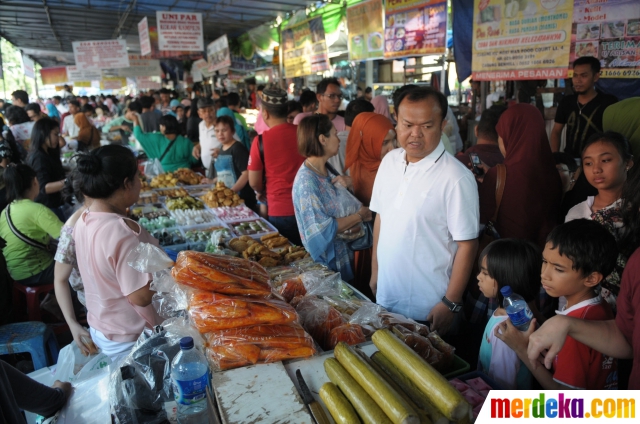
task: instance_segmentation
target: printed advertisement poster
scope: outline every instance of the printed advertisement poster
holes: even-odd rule
[[[158,36],[158,48],[162,51],[204,51],[203,37],[202,14],[198,13],[163,12],[157,10],[156,17]]]
[[[102,78],[102,70],[88,70],[82,69],[76,66],[66,66],[67,79],[68,82],[89,81],[100,81]]]
[[[347,20],[349,43],[349,59],[355,61],[359,61],[369,59],[381,59],[384,55],[384,43],[383,32],[384,34],[383,9],[382,0],[369,0],[351,7],[347,8]]]
[[[583,56],[593,56],[601,60],[601,77],[608,78],[640,78],[640,0],[575,0],[571,41],[571,64],[577,58]]]
[[[192,77],[194,82],[199,82],[203,81],[204,76],[202,71],[208,71],[209,63],[203,59],[198,60],[193,62],[191,70]]]
[[[161,82],[159,77],[136,77],[136,83],[138,90],[156,90],[162,88]]]
[[[41,78],[43,85],[49,85],[64,84],[70,81],[69,80],[67,74],[66,67],[62,66],[63,67],[54,67],[44,68],[40,69]]]
[[[558,79],[567,78],[569,58],[571,25],[573,13],[573,2],[566,0],[474,0],[474,17],[472,77],[475,80],[513,80]]]
[[[309,20],[310,35],[311,34],[312,49],[313,53],[311,57],[311,72],[314,73],[324,71],[330,69],[330,63],[328,57],[328,51],[326,42],[324,26],[322,16]]]
[[[223,35],[211,43],[207,47],[207,56],[209,64],[209,71],[214,72],[224,68],[228,68],[231,64],[231,59],[227,35]]]
[[[160,51],[158,47],[158,34],[157,27],[151,26],[149,29],[149,35],[151,46],[152,51],[151,58],[156,59],[167,59],[169,58],[179,60],[197,60],[204,57],[203,54],[204,50],[202,51],[192,51],[194,52],[186,51]]]
[[[329,69],[329,63],[324,28],[321,16],[314,19],[300,23],[292,27],[282,31],[283,49],[285,76],[289,78],[304,76],[317,72]]]
[[[388,0],[385,15],[386,20],[384,54],[385,58],[396,58],[432,54],[443,54],[446,50],[446,2],[439,0]]]
[[[126,78],[103,78],[100,82],[100,88],[103,90],[110,90],[108,89],[117,90],[122,88],[127,85],[126,84]]]
[[[35,78],[35,66],[34,62],[30,57],[26,55],[22,55],[23,69],[25,76],[31,78]]]
[[[136,55],[129,54],[130,67],[126,68],[103,70],[103,76],[107,77],[129,77],[129,78],[141,76],[160,76],[162,72],[159,60],[151,59]]]
[[[147,17],[144,17],[138,24],[138,30],[139,34],[141,55],[144,56],[151,54],[151,44],[149,36],[149,29]]]
[[[125,68],[130,66],[127,51],[126,40],[119,39],[116,40],[80,41],[72,42],[75,60],[75,65],[79,68],[85,70],[95,70],[117,68]]]

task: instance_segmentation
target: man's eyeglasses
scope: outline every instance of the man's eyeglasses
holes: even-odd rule
[[[323,94],[323,96],[327,97],[332,100],[339,99],[337,100],[342,100],[344,96],[342,95],[344,94],[337,94],[334,93],[330,94]]]

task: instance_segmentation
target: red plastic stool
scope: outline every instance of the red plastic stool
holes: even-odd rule
[[[22,285],[14,281],[13,284],[13,300],[14,306],[18,312],[20,320],[24,320],[24,317],[28,318],[28,321],[41,321],[41,311],[40,307],[41,297],[54,290],[54,284],[30,287]],[[24,296],[20,296],[22,292]]]

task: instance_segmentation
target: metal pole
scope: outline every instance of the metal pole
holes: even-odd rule
[[[3,88],[5,102],[7,100],[6,83],[6,78],[4,74],[3,62],[2,55],[1,42],[2,38],[0,36],[0,74],[2,74]]]
[[[282,23],[278,26],[279,42],[278,54],[279,56],[279,77],[280,85],[285,91],[287,90],[286,77],[284,73],[284,69],[283,58],[284,60],[282,37],[281,33],[282,31]]]
[[[449,0],[445,1],[445,52],[442,56],[442,65],[441,76],[440,80],[441,92],[446,95],[446,86],[445,88],[446,80],[446,62],[447,30],[449,17],[448,16],[448,12]]]

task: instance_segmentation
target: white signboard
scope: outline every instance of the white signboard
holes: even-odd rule
[[[162,88],[159,78],[153,77],[136,77],[136,83],[138,90],[152,90],[150,89],[157,90]]]
[[[202,17],[201,13],[163,12],[158,10],[156,13],[158,37],[158,47],[160,51],[198,51],[200,52],[204,50],[203,35]]]
[[[213,75],[213,73],[209,71],[209,63],[203,59],[199,59],[193,63],[191,70],[192,75],[195,82],[199,82],[203,81],[203,78],[207,78]]]
[[[22,55],[23,69],[24,75],[30,78],[35,78],[35,65],[32,59],[26,55]]]
[[[103,71],[103,75],[117,77],[143,77],[150,76],[148,77],[156,76],[160,77],[162,75],[162,71],[159,60],[149,59],[136,55],[129,55],[129,60],[130,66],[127,68],[109,69]]]
[[[67,66],[66,69],[68,82],[100,81],[102,78],[102,70],[86,70],[80,69],[76,66]]]
[[[79,68],[85,70],[95,70],[117,68],[125,68],[130,66],[128,56],[126,44],[126,40],[101,40],[97,41],[81,41],[72,43],[75,59],[75,65]]]
[[[231,63],[230,53],[227,36],[224,35],[212,42],[207,47],[207,56],[209,64],[209,71],[213,72],[221,69],[230,67]]]
[[[140,43],[141,55],[144,56],[151,54],[152,49],[151,48],[151,44],[149,36],[149,30],[147,17],[145,16],[138,24],[138,28]]]

